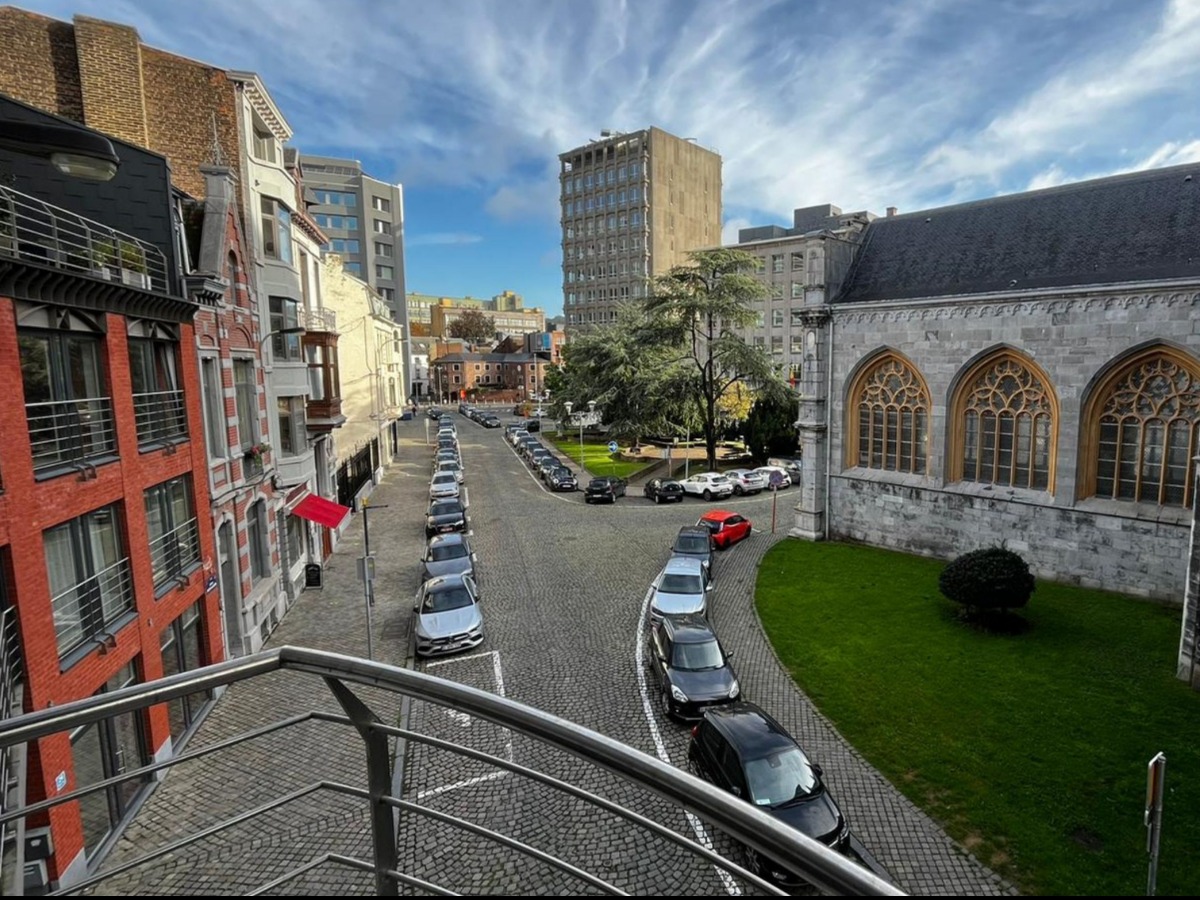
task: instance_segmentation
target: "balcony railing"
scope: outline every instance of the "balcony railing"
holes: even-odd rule
[[[163,252],[153,245],[103,224],[0,184],[0,256],[5,256],[160,293],[167,293],[169,288],[167,260]]]
[[[169,441],[187,436],[187,424],[183,390],[159,391],[133,394],[137,434],[140,445]]]
[[[16,608],[0,606],[0,723],[22,712],[23,696],[23,680]],[[23,746],[0,747],[0,815],[25,804],[25,756]],[[23,869],[24,831],[23,820],[15,822],[0,822],[0,895],[9,896]]]
[[[200,557],[199,534],[197,520],[193,518],[186,522],[150,541],[149,546],[152,571],[155,586],[160,587],[170,581],[186,579],[188,571],[199,562]]]
[[[300,315],[300,325],[308,331],[316,332],[337,333],[336,311],[322,308],[313,310],[304,309]]]
[[[133,780],[147,781],[152,773],[215,753],[241,754],[243,743],[318,721],[344,727],[347,742],[359,737],[363,755],[320,754],[329,774],[307,783],[289,783],[287,791],[214,823],[191,822],[197,830],[152,848],[139,844],[137,857],[124,857],[65,888],[77,892],[122,875],[110,888],[124,894],[136,872],[165,859],[177,867],[191,845],[258,819],[279,820],[274,812],[297,800],[317,815],[325,800],[343,810],[342,798],[356,798],[365,804],[371,833],[362,835],[357,848],[283,844],[271,852],[254,855],[258,868],[240,868],[230,884],[206,883],[207,892],[274,893],[317,868],[333,866],[373,874],[375,894],[396,897],[403,885],[424,893],[480,892],[470,872],[527,872],[523,857],[539,862],[538,872],[555,872],[554,883],[536,885],[540,892],[652,893],[656,856],[667,866],[699,862],[706,880],[733,895],[749,889],[779,896],[784,892],[722,854],[741,846],[778,862],[827,892],[855,895],[896,895],[900,891],[848,858],[803,835],[745,801],[659,759],[592,730],[490,692],[411,670],[318,650],[284,647],[38,711],[0,723],[0,749],[71,731],[95,722],[243,680],[300,675],[320,677],[346,714],[310,711],[269,722],[195,750],[0,814],[0,826]],[[459,756],[459,764],[495,773],[473,780],[478,786],[495,785],[496,820],[519,831],[511,835],[455,814],[421,793],[394,797],[392,753],[400,760],[422,746]],[[369,686],[373,702],[392,702],[380,690],[447,708],[455,719],[489,723],[510,734],[499,754],[387,722],[351,686]],[[606,823],[593,840],[558,842],[540,826],[522,831],[507,812],[518,788],[498,777],[521,778],[520,791],[545,793],[557,814],[570,807]],[[458,855],[402,857],[398,837],[403,830],[435,829],[440,839],[459,833],[487,841],[487,859],[473,857],[464,869]],[[521,735],[524,762],[540,761],[555,769],[553,775],[512,759],[512,734]],[[188,893],[186,862],[174,872],[180,889]],[[629,832],[636,833],[642,853],[630,854]],[[365,760],[365,771],[346,768],[349,759]],[[259,887],[247,892],[246,875],[260,879]],[[563,752],[579,764],[563,769]],[[192,791],[202,797],[207,787],[201,780]],[[564,819],[559,828],[586,827]],[[576,780],[564,780],[568,768]]]
[[[104,635],[109,627],[124,613],[133,608],[134,602],[129,560],[126,557],[51,598],[59,655],[63,656],[87,641]]]
[[[34,468],[38,470],[72,465],[96,458],[115,454],[116,445],[113,413],[111,401],[105,397],[27,403],[26,409]]]

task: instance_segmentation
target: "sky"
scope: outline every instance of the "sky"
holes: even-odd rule
[[[63,20],[79,13],[134,25],[146,43],[221,67],[258,72],[295,133],[292,144],[303,152],[357,158],[375,178],[404,184],[407,290],[446,296],[487,297],[511,289],[551,315],[562,313],[558,154],[598,138],[601,130],[633,131],[653,125],[717,151],[723,158],[723,233],[727,244],[747,225],[790,224],[793,208],[830,203],[846,211],[910,211],[1200,159],[1200,0],[558,0],[78,0],[17,3]]]

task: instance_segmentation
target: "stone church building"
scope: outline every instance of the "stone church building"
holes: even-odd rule
[[[1183,604],[1178,675],[1192,681],[1200,596],[1200,554],[1193,533],[1200,424],[1200,164],[1133,173],[902,215],[842,215],[830,206],[824,226],[786,236],[804,285],[792,289],[790,341],[802,354],[799,427],[805,471],[795,511],[795,536],[842,537],[944,558],[1002,541],[1022,554],[1041,577]],[[740,246],[753,252],[764,229],[752,229]]]

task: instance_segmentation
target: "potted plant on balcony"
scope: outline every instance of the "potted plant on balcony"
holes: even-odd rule
[[[145,254],[141,246],[131,241],[122,240],[119,244],[119,251],[122,275],[122,279],[125,284],[149,290],[150,284]]]
[[[90,254],[92,273],[105,280],[112,280],[118,261],[118,254],[116,246],[111,240],[103,239],[92,243]]]
[[[269,444],[264,441],[259,443],[250,445],[245,451],[245,458],[249,463],[262,466],[266,457],[269,453],[271,449]]]

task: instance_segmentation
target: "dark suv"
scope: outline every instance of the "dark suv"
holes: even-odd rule
[[[585,490],[585,503],[600,502],[606,502],[615,503],[615,499],[619,496],[626,496],[626,481],[614,476],[602,476],[591,479]]]
[[[845,818],[823,782],[821,768],[811,762],[793,738],[770,716],[754,704],[742,703],[731,706],[708,709],[693,730],[689,748],[689,759],[701,776],[804,834],[840,852],[847,852],[851,833]],[[748,851],[750,868],[766,879],[788,887],[804,884],[803,878],[753,851]]]
[[[672,557],[691,557],[699,559],[707,569],[711,580],[715,559],[715,542],[711,531],[704,525],[690,525],[681,527],[671,547]]]

